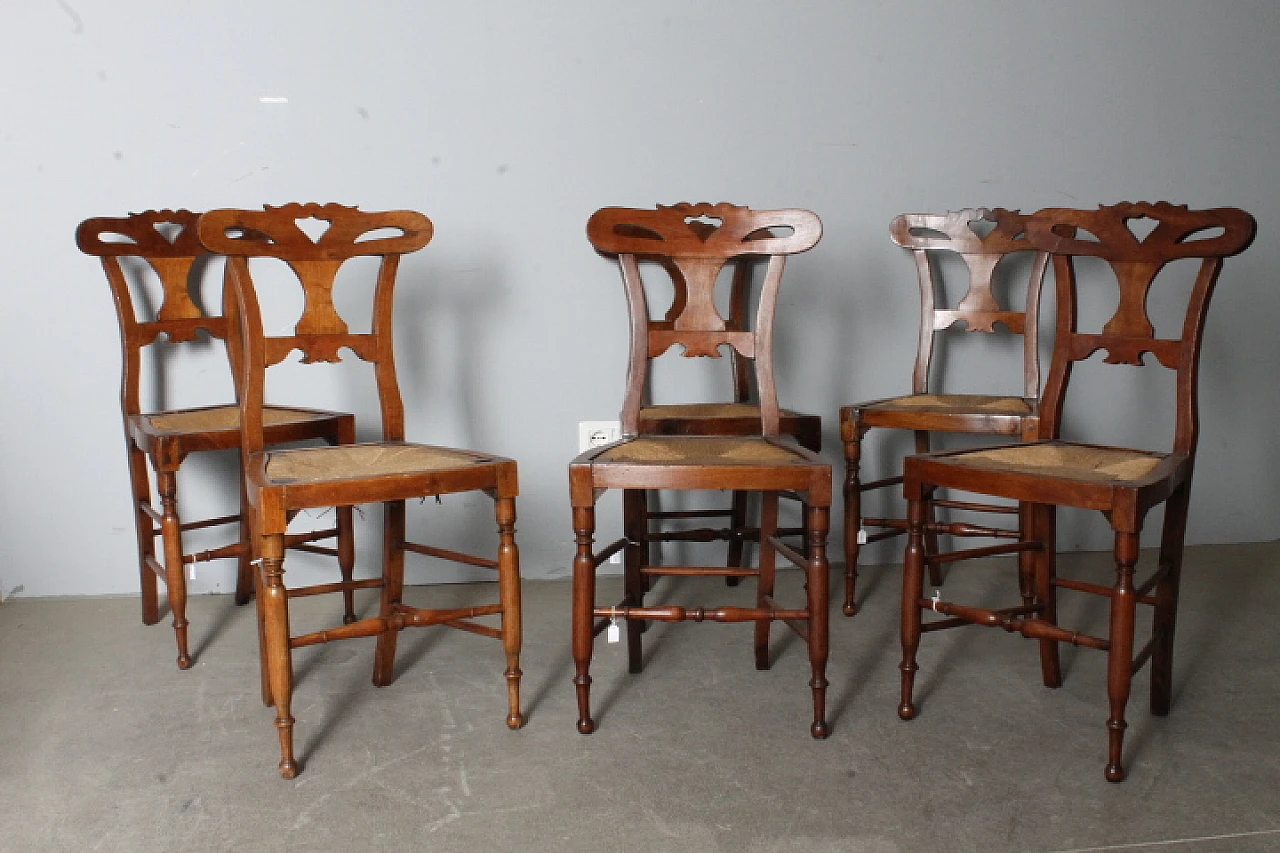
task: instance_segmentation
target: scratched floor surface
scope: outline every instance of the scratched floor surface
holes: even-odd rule
[[[1102,654],[1064,649],[1067,684],[1056,692],[1040,687],[1036,646],[1001,632],[973,629],[925,637],[920,656],[920,718],[908,724],[897,720],[898,569],[866,568],[862,613],[847,621],[833,607],[829,740],[810,739],[808,673],[802,643],[777,631],[771,672],[753,669],[750,626],[657,625],[647,634],[646,672],[628,676],[621,645],[596,644],[594,694],[599,730],[587,738],[576,733],[568,638],[568,581],[526,582],[524,695],[529,721],[521,732],[507,731],[499,646],[481,637],[436,628],[402,634],[397,683],[382,690],[370,686],[372,641],[358,640],[298,651],[295,714],[303,773],[293,783],[279,779],[272,714],[259,699],[253,613],[223,596],[197,596],[190,605],[196,667],[179,672],[168,625],[142,627],[135,599],[11,600],[0,606],[0,850],[37,851],[430,849],[434,851],[842,851],[1182,851],[1202,853],[1280,851],[1280,632],[1273,627],[1280,593],[1280,544],[1190,548],[1180,615],[1173,714],[1161,720],[1146,712],[1147,673],[1135,681],[1126,754],[1131,778],[1119,786],[1104,782],[1106,700]],[[660,584],[654,595],[684,603],[745,603],[747,594],[700,580]],[[1007,571],[956,573],[947,589],[991,600],[1014,583]],[[411,589],[411,600],[470,601],[489,589],[463,586]],[[1063,610],[1097,631],[1106,621],[1100,603],[1063,595]],[[312,599],[295,602],[300,621],[327,617],[335,603]],[[1107,560],[1091,554],[1071,561],[1101,580],[1107,576]],[[798,596],[799,575],[787,573],[784,596]]]

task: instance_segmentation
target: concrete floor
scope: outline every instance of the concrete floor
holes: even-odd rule
[[[647,636],[648,669],[627,676],[622,645],[597,644],[594,693],[599,730],[587,738],[576,733],[568,637],[568,581],[525,584],[524,730],[507,731],[499,645],[484,638],[438,628],[402,634],[398,681],[384,690],[370,686],[372,640],[349,641],[297,652],[297,744],[305,770],[293,783],[279,779],[272,713],[260,703],[252,611],[223,596],[198,596],[190,605],[196,667],[178,671],[169,625],[143,627],[133,599],[11,600],[0,607],[0,850],[349,850],[418,847],[439,851],[807,851],[1247,851],[1280,851],[1280,633],[1273,628],[1280,595],[1280,544],[1189,548],[1176,654],[1175,705],[1168,718],[1146,712],[1147,672],[1138,675],[1129,712],[1125,784],[1106,783],[1104,655],[1084,649],[1064,649],[1067,684],[1057,691],[1040,687],[1036,646],[1015,636],[974,628],[927,636],[922,645],[918,720],[898,720],[898,568],[864,569],[863,610],[855,619],[832,616],[830,739],[813,742],[803,644],[777,631],[771,672],[753,670],[749,625],[657,625]],[[1003,570],[958,572],[946,582],[950,595],[990,599],[1013,582]],[[681,580],[658,587],[660,599],[723,604],[745,595],[706,581]],[[1105,622],[1104,601],[1063,593],[1063,611],[1096,632]],[[463,601],[490,594],[486,587],[413,588],[414,600]],[[1063,559],[1086,575],[1107,578],[1105,554]],[[302,615],[327,615],[336,604],[313,599],[297,602]],[[783,578],[794,601],[799,574]]]

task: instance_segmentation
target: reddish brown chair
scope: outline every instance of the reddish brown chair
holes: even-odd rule
[[[629,667],[634,674],[642,670],[641,632],[646,620],[754,622],[756,667],[769,667],[768,636],[772,620],[784,620],[806,640],[811,664],[814,717],[810,733],[819,739],[829,734],[825,713],[827,637],[828,567],[825,549],[831,494],[830,464],[781,433],[772,357],[773,317],[786,256],[809,250],[820,239],[821,223],[813,213],[800,210],[757,211],[727,204],[681,204],[649,210],[607,208],[597,211],[588,222],[587,233],[596,250],[619,259],[631,317],[631,347],[620,442],[583,453],[570,464],[570,493],[577,547],[573,568],[573,647],[580,733],[595,731],[589,701],[591,660],[595,636],[617,619],[626,619]],[[748,436],[670,435],[640,436],[638,427],[650,361],[679,344],[685,356],[718,357],[724,345],[753,362],[760,402],[761,434]],[[718,490],[762,492],[759,568],[652,565],[646,545],[646,500],[650,490]],[[645,605],[650,579],[662,576],[757,577],[756,607],[689,608]],[[735,329],[720,314],[714,302],[714,286],[725,264],[746,255],[768,259],[753,331]],[[640,265],[649,259],[679,268],[688,298],[662,322],[651,322]],[[606,489],[623,489],[624,538],[593,552],[596,500]],[[778,494],[793,491],[805,500],[806,555],[778,541]],[[774,601],[775,555],[779,553],[807,572],[806,606],[786,609]],[[598,565],[624,550],[625,598],[614,608],[595,604],[595,573]]]
[[[762,434],[760,407],[751,361],[735,350],[730,353],[731,402],[643,405],[638,413],[638,435],[692,435],[749,436]],[[644,528],[648,542],[701,541],[728,541],[726,567],[742,567],[746,542],[759,542],[759,528],[748,526],[748,492],[734,491],[728,508],[700,508],[662,511],[646,507],[648,515]],[[728,330],[747,331],[753,273],[761,264],[756,256],[742,256],[728,262],[732,268],[726,324]],[[779,421],[779,434],[792,437],[802,446],[818,454],[821,450],[821,416],[781,409]],[[680,268],[668,259],[659,259],[673,286],[672,304],[661,320],[649,319],[651,329],[669,328],[689,300],[688,287]],[[678,525],[694,520],[726,518],[726,525],[715,528],[678,529]],[[784,528],[779,534],[793,535],[804,534],[801,528]],[[728,585],[737,585],[741,577],[726,576]],[[651,388],[646,388],[645,398],[652,397]]]
[[[891,476],[869,482],[859,480],[863,437],[872,428],[913,430],[916,453],[929,451],[931,432],[982,434],[1026,440],[1037,435],[1039,382],[1038,331],[1039,296],[1045,256],[1037,254],[1028,285],[1015,288],[1026,293],[1022,311],[1002,305],[997,294],[998,268],[1008,279],[1005,259],[1033,251],[1024,231],[1026,216],[1017,211],[979,208],[936,214],[905,214],[894,218],[889,231],[895,243],[913,252],[921,294],[921,315],[911,394],[841,407],[840,422],[846,465],[844,488],[845,615],[855,614],[857,566],[861,546],[906,533],[906,517],[863,517],[862,494],[902,483],[902,476]],[[962,326],[964,331],[995,334],[998,326],[1022,338],[1023,386],[1020,396],[930,392],[930,375],[936,347],[944,332]],[[968,273],[968,290],[953,308],[939,302],[946,295],[939,255],[958,254]],[[1014,507],[937,499],[928,510],[931,521],[935,507],[994,513],[1017,513]],[[952,535],[1016,536],[1016,531],[958,522],[944,527]],[[937,535],[931,531],[926,542],[931,553],[937,551]],[[935,565],[932,581],[939,583]]]
[[[99,257],[114,295],[122,347],[121,405],[133,495],[141,584],[143,623],[154,624],[159,620],[157,576],[165,580],[177,643],[179,668],[186,669],[193,665],[188,645],[184,565],[194,574],[196,562],[235,557],[239,560],[235,603],[246,604],[252,591],[247,528],[240,514],[186,522],[180,521],[176,477],[185,458],[194,452],[240,448],[239,412],[235,404],[142,413],[140,398],[143,352],[163,338],[168,344],[193,343],[202,329],[213,339],[227,340],[227,318],[209,313],[192,297],[193,269],[209,258],[194,232],[198,214],[184,210],[149,211],[120,218],[90,218],[79,225],[76,236],[80,251]],[[354,418],[351,414],[296,408],[269,407],[264,414],[264,441],[269,444],[318,439],[334,445],[354,441]],[[351,582],[354,556],[350,510],[338,513],[335,528],[290,536],[288,546],[338,557],[348,618],[354,618]],[[232,543],[196,554],[184,551],[182,532],[239,523],[240,538]],[[158,280],[160,305],[152,310],[153,296],[146,289],[147,279]],[[160,509],[153,499],[149,468],[155,472]],[[313,544],[337,536],[336,549]],[[161,555],[158,559],[154,543],[161,536]],[[166,359],[156,356],[155,363],[162,369]],[[164,381],[173,382],[177,377],[165,374]]]
[[[1151,713],[1167,715],[1171,700],[1172,655],[1182,551],[1197,437],[1197,376],[1201,339],[1209,300],[1225,258],[1243,252],[1252,241],[1256,225],[1250,214],[1231,208],[1196,211],[1166,203],[1126,203],[1091,211],[1047,208],[1027,221],[1028,237],[1037,249],[1053,253],[1057,300],[1056,340],[1041,407],[1040,441],[1013,446],[912,456],[906,460],[904,485],[909,521],[902,599],[902,694],[899,715],[908,720],[917,714],[912,694],[921,632],[972,624],[996,627],[1039,640],[1043,682],[1052,688],[1062,684],[1057,644],[1068,643],[1108,652],[1109,746],[1105,777],[1114,783],[1123,780],[1122,742],[1133,673],[1151,661]],[[1064,399],[1073,365],[1102,350],[1111,365],[1142,365],[1144,353],[1176,373],[1176,419],[1171,453],[1060,441]],[[926,553],[927,498],[940,485],[1019,501],[1020,540],[936,556]],[[927,565],[1004,553],[1017,553],[1022,603],[998,610],[957,604],[922,594],[923,575]],[[1108,518],[1115,537],[1116,581],[1110,586],[1057,577],[1054,530],[1057,505],[1099,510]],[[1098,334],[1077,331],[1077,314],[1077,257],[1103,259],[1119,284],[1119,308]],[[1178,275],[1160,275],[1170,262],[1187,258],[1201,261],[1180,328],[1171,335],[1158,335],[1146,313],[1152,285],[1180,284]],[[1058,625],[1056,599],[1058,587],[1099,595],[1111,600],[1108,636],[1093,637]],[[1165,503],[1163,529],[1157,566],[1145,581],[1134,581],[1141,529],[1149,508]],[[1153,606],[1152,639],[1134,655],[1136,605]],[[1157,224],[1143,239],[1128,224],[1146,218]],[[1110,295],[1116,284],[1103,281],[1097,292]],[[938,618],[922,621],[926,611],[937,612]],[[1119,399],[1107,406],[1120,415]]]
[[[289,779],[299,772],[292,739],[293,649],[339,639],[377,636],[373,683],[382,687],[393,681],[397,632],[409,626],[441,625],[500,639],[505,650],[509,728],[523,725],[519,704],[521,627],[518,555],[514,537],[517,472],[515,461],[483,453],[405,442],[404,407],[398,389],[392,346],[393,293],[400,256],[424,248],[434,231],[427,217],[409,210],[373,213],[339,205],[291,204],[262,210],[216,210],[203,215],[197,229],[207,249],[227,256],[226,274],[243,345],[240,409],[245,481],[258,563],[260,629],[267,676],[263,698],[275,707],[281,749],[280,774]],[[382,576],[356,582],[358,586],[382,589],[378,616],[295,637],[290,635],[288,600],[295,592],[284,585],[284,539],[289,519],[300,509],[382,502],[385,521]],[[297,349],[304,363],[339,361],[344,348],[373,366],[381,413],[383,440],[338,447],[268,450],[263,429],[265,371]],[[496,560],[406,541],[406,499],[481,491],[494,500],[498,537]],[[405,551],[497,571],[499,603],[448,609],[420,609],[402,603]],[[291,334],[265,334],[257,291],[279,284],[278,278],[254,279],[249,259],[283,260],[294,273],[305,295],[304,309]],[[335,306],[331,291],[341,265],[358,256],[379,259],[369,333],[352,333]],[[328,227],[315,241],[300,226],[310,220]],[[491,615],[501,616],[500,628],[473,619]]]

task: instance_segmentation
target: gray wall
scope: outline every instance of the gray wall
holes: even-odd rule
[[[121,593],[137,589],[117,404],[118,342],[107,288],[95,260],[77,254],[71,237],[79,219],[163,207],[252,206],[305,199],[423,210],[437,223],[437,240],[402,267],[397,341],[412,439],[480,447],[521,461],[520,542],[527,577],[565,575],[572,551],[565,464],[576,452],[576,422],[616,417],[624,379],[625,311],[616,272],[588,249],[582,226],[595,207],[700,200],[811,208],[825,220],[824,241],[789,267],[778,331],[784,404],[824,415],[828,457],[838,462],[837,407],[907,388],[917,299],[910,262],[886,237],[893,214],[981,205],[1035,208],[1155,199],[1249,209],[1261,223],[1256,247],[1227,265],[1209,323],[1203,362],[1203,433],[1189,536],[1194,543],[1274,539],[1279,505],[1273,414],[1280,400],[1274,223],[1280,198],[1280,28],[1272,1],[1142,0],[1083,2],[670,2],[424,2],[61,0],[8,6],[0,16],[0,172],[5,193],[0,279],[5,315],[0,584],[33,595]],[[1150,418],[1121,404],[1148,398],[1131,383],[1157,372],[1126,370],[1096,386],[1097,405],[1070,426],[1117,442],[1149,439]],[[232,461],[193,463],[184,494],[188,510],[226,507]],[[482,540],[491,525],[465,521],[483,502],[459,498],[414,514],[462,541]],[[316,403],[376,413],[353,373],[297,384]],[[168,402],[188,402],[227,392],[226,370],[210,360]],[[1105,525],[1075,515],[1063,519],[1063,547],[1107,548]],[[226,562],[202,569],[193,590],[226,590],[233,572]],[[871,446],[871,468],[883,467],[890,444]],[[366,546],[375,538],[372,510],[361,530]]]

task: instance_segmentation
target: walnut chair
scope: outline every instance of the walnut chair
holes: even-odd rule
[[[519,698],[521,629],[518,554],[514,537],[517,470],[515,461],[483,453],[406,442],[404,409],[398,387],[392,345],[393,288],[401,255],[422,249],[433,236],[432,222],[412,211],[368,212],[340,205],[292,204],[260,210],[213,210],[200,218],[199,237],[209,250],[227,256],[226,275],[243,346],[240,407],[246,496],[253,522],[262,646],[267,677],[263,698],[275,706],[281,753],[280,774],[292,779],[299,771],[292,740],[293,649],[345,638],[377,636],[372,682],[381,687],[393,681],[397,632],[408,626],[442,625],[500,639],[505,652],[509,728],[522,726]],[[284,540],[289,519],[300,509],[382,502],[385,521],[382,576],[355,582],[362,587],[382,589],[377,616],[295,637],[290,634],[288,600],[295,592],[284,585]],[[265,371],[297,349],[304,364],[339,361],[344,348],[373,366],[381,413],[382,441],[333,447],[275,450],[266,447],[263,425]],[[498,541],[495,560],[405,540],[407,499],[479,491],[494,499]],[[497,571],[499,603],[451,609],[419,609],[402,603],[405,551]],[[341,265],[357,256],[379,258],[369,333],[353,334],[335,306],[331,291]],[[291,334],[265,334],[257,289],[299,283],[305,295],[304,309]],[[253,277],[250,259],[284,260],[296,275],[295,282]],[[314,241],[302,224],[328,225]],[[500,628],[473,620],[490,615],[500,616]]]
[[[781,432],[772,358],[773,317],[786,256],[809,250],[819,239],[822,225],[816,215],[804,210],[754,211],[740,206],[684,203],[650,210],[605,208],[592,215],[586,231],[596,250],[619,259],[631,318],[631,343],[627,387],[621,417],[623,440],[579,455],[569,466],[570,493],[577,548],[573,566],[573,650],[580,733],[592,733],[596,725],[589,708],[590,667],[595,635],[626,619],[629,668],[634,674],[642,670],[641,633],[647,621],[755,622],[755,666],[769,667],[768,636],[772,620],[784,620],[806,641],[811,665],[814,712],[811,735],[826,738],[825,697],[828,644],[828,566],[825,549],[831,494],[830,465],[819,455]],[[650,361],[675,345],[680,345],[685,356],[719,357],[723,345],[752,362],[759,392],[760,433],[755,435],[640,435],[639,420]],[[762,493],[758,568],[653,565],[645,542],[647,493],[654,490],[718,490]],[[650,579],[662,576],[756,577],[758,586],[755,607],[693,608],[645,605]],[[724,264],[749,256],[768,260],[758,302],[755,331],[736,329],[719,314],[714,301],[714,285]],[[661,323],[650,322],[640,264],[648,259],[676,266],[686,285],[687,299]],[[593,552],[596,499],[610,488],[623,490],[624,538]],[[803,498],[806,544],[802,554],[778,540],[778,495],[790,491]],[[779,553],[807,572],[805,606],[785,608],[774,601],[775,559]],[[618,551],[624,551],[625,596],[619,606],[603,607],[595,604],[595,572],[601,564]]]
[[[1001,447],[918,455],[906,459],[904,481],[909,521],[902,598],[901,718],[912,719],[917,711],[912,695],[921,632],[972,624],[996,627],[1038,640],[1044,685],[1060,686],[1059,642],[1103,650],[1108,654],[1109,744],[1105,778],[1116,783],[1125,777],[1122,758],[1125,712],[1134,673],[1151,662],[1151,712],[1165,716],[1171,703],[1172,654],[1182,552],[1197,437],[1197,371],[1208,303],[1225,258],[1243,252],[1254,238],[1255,224],[1250,214],[1234,209],[1193,210],[1161,202],[1105,206],[1095,210],[1047,209],[1034,214],[1026,224],[1029,239],[1038,250],[1052,253],[1057,299],[1056,339],[1041,406],[1040,441]],[[1145,353],[1176,374],[1176,419],[1171,453],[1059,441],[1068,382],[1074,364],[1102,350],[1108,365],[1142,365]],[[928,554],[924,542],[929,529],[926,498],[940,485],[1019,501],[1020,540],[945,554]],[[923,575],[927,565],[1005,553],[1017,553],[1022,603],[1001,609],[962,605],[923,595]],[[1109,586],[1056,576],[1054,535],[1057,505],[1097,510],[1106,516],[1114,533],[1115,583]],[[1077,289],[1097,284],[1077,279],[1076,257],[1105,260],[1119,286],[1118,309],[1098,334],[1077,331]],[[1173,336],[1158,335],[1147,314],[1147,297],[1154,285],[1179,284],[1178,276],[1160,275],[1165,266],[1178,259],[1200,260],[1181,326]],[[1058,626],[1056,595],[1058,587],[1093,594],[1110,599],[1108,635],[1100,638]],[[1148,509],[1165,503],[1158,562],[1145,580],[1135,581],[1141,529]],[[1136,605],[1153,607],[1152,638],[1134,655]],[[1129,223],[1146,219],[1156,223],[1144,239]],[[1109,295],[1114,287],[1104,276],[1098,292]]]
[[[198,214],[185,210],[147,211],[120,218],[90,218],[79,225],[76,236],[80,251],[100,258],[114,297],[122,348],[121,406],[133,499],[140,573],[143,623],[151,625],[159,621],[157,575],[166,585],[178,649],[178,666],[185,670],[193,664],[188,645],[185,566],[194,577],[196,563],[221,558],[239,559],[235,603],[245,604],[253,591],[247,528],[240,514],[185,522],[180,519],[176,477],[185,458],[193,452],[240,448],[239,410],[235,404],[142,413],[140,398],[144,350],[162,339],[171,344],[195,342],[200,329],[216,340],[228,340],[227,317],[207,312],[192,296],[193,275],[209,257],[195,234]],[[354,442],[354,416],[345,413],[272,406],[264,410],[264,443],[273,444],[317,439],[333,444]],[[347,618],[354,619],[352,579],[354,551],[350,510],[337,514],[334,528],[292,535],[288,547],[336,556],[340,566]],[[234,542],[196,554],[184,551],[183,532],[239,523],[241,536]],[[143,281],[150,276],[158,279],[160,306],[152,306]],[[159,503],[156,507],[149,470],[154,471]],[[337,548],[313,544],[337,537]],[[165,381],[179,380],[174,371],[163,371]],[[156,554],[155,537],[161,537],[160,556]],[[160,370],[165,360],[155,358]]]
[[[638,435],[704,435],[743,436],[760,435],[762,431],[760,408],[750,360],[734,350],[730,355],[730,372],[732,400],[728,402],[642,405],[638,417]],[[742,567],[745,542],[758,541],[759,529],[748,526],[748,492],[734,491],[729,507],[701,508],[663,511],[646,507],[648,516],[644,525],[647,541],[654,542],[724,540],[728,542],[726,566]],[[731,273],[726,329],[737,331],[748,331],[748,312],[753,272],[760,266],[759,257],[741,256],[730,261]],[[780,434],[794,437],[800,445],[817,453],[821,451],[821,416],[781,409],[779,423]],[[659,262],[671,278],[673,289],[672,303],[662,320],[649,319],[651,328],[669,328],[688,302],[688,287],[681,269],[667,258],[658,258]],[[728,523],[719,528],[675,529],[661,527],[675,520],[678,525],[690,519],[726,518]],[[689,227],[704,230],[714,227],[694,220]],[[725,578],[727,585],[735,586],[742,578],[730,575]],[[791,535],[803,534],[803,529],[787,529],[779,532]],[[649,387],[646,396],[653,396]]]
[[[996,435],[1024,441],[1037,433],[1039,382],[1038,331],[1039,294],[1045,255],[1037,255],[1025,294],[1024,310],[1014,310],[1002,304],[996,292],[1001,273],[1008,273],[1005,258],[1033,252],[1024,232],[1026,216],[1017,211],[979,208],[937,214],[906,214],[896,217],[889,226],[893,242],[912,251],[920,285],[921,314],[911,394],[841,407],[840,422],[846,465],[844,489],[845,616],[855,614],[857,566],[861,546],[906,533],[906,517],[863,517],[862,494],[902,483],[900,474],[864,483],[859,479],[863,437],[872,427],[913,431],[916,453],[929,451],[931,432]],[[930,373],[939,339],[959,327],[968,332],[996,334],[999,327],[1022,338],[1023,387],[1019,396],[930,392]],[[968,273],[967,293],[952,308],[938,301],[946,294],[938,256],[948,253],[960,256]],[[993,513],[1016,513],[1016,507],[937,499],[928,511],[932,520],[933,507]],[[957,522],[944,527],[951,535],[1016,536],[1015,530]],[[932,527],[926,543],[936,553],[937,537]],[[941,582],[934,565],[933,584]],[[973,226],[983,222],[982,232]]]

